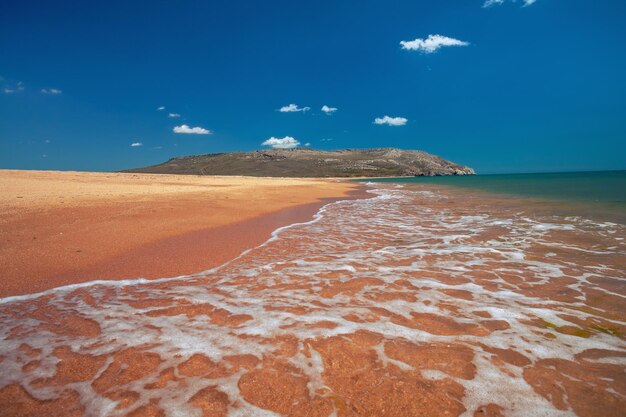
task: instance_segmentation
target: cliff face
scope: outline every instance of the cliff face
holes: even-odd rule
[[[387,177],[453,175],[471,175],[476,173],[472,168],[456,164],[434,155],[419,151],[389,148],[369,149],[350,149],[331,151],[321,151],[305,148],[283,150],[267,150],[244,153],[227,153],[199,155],[173,158],[161,164],[147,167],[127,170],[124,172],[203,175],[235,175],[281,177]]]

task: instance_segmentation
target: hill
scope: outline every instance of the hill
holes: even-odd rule
[[[248,152],[222,153],[177,157],[157,165],[127,170],[124,172],[202,175],[233,175],[283,177],[389,177],[412,176],[462,175],[476,174],[472,168],[456,164],[434,155],[420,151],[389,148],[365,149],[351,149],[328,151],[323,151],[306,148],[276,149]]]

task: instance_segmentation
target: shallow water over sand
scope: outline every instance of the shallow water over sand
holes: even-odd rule
[[[4,300],[0,307],[0,404],[6,415],[337,416],[621,416],[626,408],[626,225],[582,217],[555,215],[553,208],[526,200],[502,199],[459,190],[377,185],[372,198],[328,204],[312,222],[281,229],[270,241],[212,272],[182,279],[147,282],[115,282],[52,290],[40,296]]]

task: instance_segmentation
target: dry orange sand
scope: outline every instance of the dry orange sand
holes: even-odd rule
[[[0,297],[37,292],[58,286],[98,279],[153,278],[191,274],[221,264],[247,248],[263,242],[276,227],[307,220],[325,200],[346,197],[360,188],[357,184],[329,180],[240,177],[222,177],[105,173],[0,170],[0,268],[2,272]]]

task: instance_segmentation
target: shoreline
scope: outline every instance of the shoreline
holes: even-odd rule
[[[308,221],[323,207],[333,202],[366,197],[358,190],[351,196],[326,199],[317,203],[310,203],[266,214],[230,225],[194,231],[183,235],[174,236],[136,248],[107,262],[79,272],[79,276],[90,276],[88,280],[82,282],[87,283],[93,281],[118,281],[140,279],[152,280],[176,278],[198,274],[219,267],[239,256],[245,251],[255,248],[268,240],[274,231],[291,225]],[[58,281],[72,280],[72,275],[63,274],[49,279]],[[172,261],[161,258],[163,254],[176,259]],[[53,286],[49,290],[71,284]]]
[[[20,171],[0,171],[0,180],[6,191],[0,201],[0,236],[6,245],[0,248],[0,265],[5,272],[0,298],[34,294],[69,285],[102,280],[155,279],[191,275],[217,267],[267,240],[273,231],[283,226],[308,220],[323,206],[333,201],[365,197],[363,184],[339,182],[333,180],[201,177],[103,173]],[[27,181],[19,195],[11,195],[12,190],[7,181],[12,177]],[[57,182],[49,189],[50,178]]]
[[[136,283],[156,283],[172,281],[188,277],[193,279],[202,274],[218,270],[224,266],[236,260],[246,253],[262,246],[269,242],[277,231],[296,225],[309,223],[316,221],[315,217],[323,208],[332,203],[351,200],[372,198],[365,188],[361,188],[342,198],[329,198],[322,202],[308,204],[261,216],[229,226],[197,231],[184,236],[176,236],[157,243],[146,248],[138,248],[136,252],[147,252],[153,250],[157,250],[156,246],[168,246],[173,245],[180,240],[187,240],[196,243],[195,238],[206,240],[211,244],[210,239],[223,232],[229,230],[234,231],[239,230],[244,231],[249,227],[260,223],[262,227],[268,226],[263,232],[270,230],[261,239],[261,234],[256,234],[250,238],[259,238],[252,242],[250,240],[244,241],[250,245],[239,244],[240,250],[222,259],[215,258],[207,259],[211,264],[205,267],[186,274],[158,276],[144,276],[113,278],[97,278],[59,285],[36,292],[4,296],[0,296],[0,304],[25,301],[45,296],[57,290],[77,291],[95,284],[126,286]],[[292,219],[285,225],[281,220]],[[120,258],[119,263],[124,263]]]
[[[428,193],[386,186],[374,190],[360,188],[373,197],[323,205],[312,219],[273,230],[270,239],[211,270],[175,278],[91,281],[29,295],[0,299],[0,310],[6,319],[0,326],[7,342],[0,351],[0,366],[6,376],[0,389],[0,403],[14,405],[17,414],[46,415],[47,408],[63,406],[80,414],[101,414],[109,399],[128,415],[149,412],[154,415],[219,406],[224,417],[231,408],[253,416],[267,409],[287,416],[294,403],[306,410],[325,408],[329,412],[353,400],[374,414],[446,413],[457,416],[498,411],[497,415],[522,414],[529,409],[561,410],[564,404],[573,410],[586,410],[586,403],[601,404],[602,415],[617,416],[624,405],[619,391],[611,390],[622,373],[624,332],[621,275],[623,268],[623,228],[537,212],[532,202],[520,200],[521,205],[473,193],[444,190]],[[553,381],[570,381],[558,392],[568,402],[554,401]],[[308,391],[310,384],[328,387],[328,391]],[[59,391],[53,399],[45,395],[51,386]],[[329,391],[340,403],[326,398]],[[199,236],[187,236],[195,245]],[[294,213],[305,206],[285,210]]]

